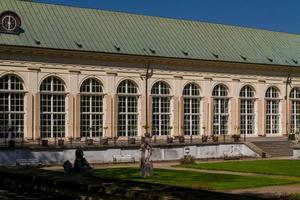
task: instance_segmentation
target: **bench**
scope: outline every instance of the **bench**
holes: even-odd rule
[[[133,162],[133,163],[135,162],[135,158],[130,155],[113,155],[113,162]]]
[[[17,159],[16,162],[16,166],[34,166],[38,167],[42,165],[37,159]]]

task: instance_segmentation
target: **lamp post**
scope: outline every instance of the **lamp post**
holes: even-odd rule
[[[152,145],[150,144],[151,140],[151,135],[153,135],[148,132],[149,125],[148,127],[148,79],[152,77],[153,73],[153,66],[150,70],[150,62],[148,62],[147,65],[147,69],[145,77],[145,85],[146,107],[146,123],[145,127],[146,129],[146,133],[144,134],[144,138],[142,139],[141,148],[141,168],[140,170],[141,176],[146,177],[152,176],[153,172],[153,164],[150,158],[152,154]]]

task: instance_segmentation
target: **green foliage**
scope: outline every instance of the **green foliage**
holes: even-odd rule
[[[181,164],[194,164],[195,162],[195,158],[193,156],[189,155],[185,155],[180,161]]]
[[[221,170],[229,171],[246,172],[254,173],[269,174],[277,175],[296,176],[300,176],[300,160],[256,160],[254,161],[233,161],[227,162],[207,163],[203,163],[183,165],[179,166],[182,167],[193,168],[198,169]]]
[[[295,140],[295,134],[289,134],[288,136],[288,140]]]
[[[272,178],[260,176],[245,176],[222,174],[215,174],[196,172],[175,170],[157,169],[154,170],[154,175],[151,177],[144,178],[140,176],[140,170],[137,168],[115,168],[111,169],[102,169],[96,170],[96,175],[105,178],[109,178],[123,180],[127,180],[143,182],[154,183],[176,186],[198,189],[221,190],[228,190],[246,188],[266,186],[275,185],[281,185],[288,184],[297,183],[297,181],[292,179],[276,178]]]

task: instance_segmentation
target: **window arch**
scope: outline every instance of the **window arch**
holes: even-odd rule
[[[159,81],[154,84],[151,91],[152,97],[152,131],[153,135],[170,135],[171,128],[171,109],[170,102],[171,104],[170,88],[167,84],[161,81]]]
[[[255,132],[255,101],[254,90],[251,86],[247,85],[243,87],[240,92],[240,133],[243,134],[254,134]]]
[[[65,137],[65,124],[66,120],[65,119],[66,115],[65,110],[65,87],[63,82],[58,78],[54,76],[51,76],[45,79],[44,79],[40,87],[40,91],[41,95],[40,99],[41,125],[41,138],[61,137]]]
[[[118,136],[137,136],[138,126],[138,89],[136,85],[133,81],[129,80],[123,80],[119,85],[117,89],[118,99]]]
[[[187,135],[199,135],[200,133],[200,116],[201,118],[200,109],[200,99],[201,101],[200,95],[200,91],[198,86],[192,83],[190,83],[184,87],[183,93],[184,105],[184,134]]]
[[[266,97],[266,134],[278,134],[279,132],[279,121],[280,117],[279,106],[280,101],[279,96],[279,91],[277,88],[273,87],[269,87],[266,92],[265,99]]]
[[[24,91],[22,82],[17,76],[10,74],[0,77],[0,138],[7,138],[11,139],[16,138],[22,138],[24,135]]]
[[[299,133],[300,131],[300,88],[293,88],[291,92],[290,91],[291,108],[291,132],[294,133]]]
[[[90,78],[85,80],[82,84],[80,88],[80,113],[81,111],[80,129],[81,137],[92,138],[99,137],[103,136],[103,91],[102,84],[97,80],[93,78]]]
[[[213,121],[213,134],[217,134],[218,135],[223,134],[227,134],[228,132],[228,119],[229,115],[228,110],[228,101],[229,103],[228,96],[228,91],[226,87],[224,85],[220,84],[214,87],[212,95],[214,99],[213,116],[214,116]]]

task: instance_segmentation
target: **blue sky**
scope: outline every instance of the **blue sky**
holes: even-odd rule
[[[201,21],[226,24],[258,28],[276,31],[300,34],[300,0],[34,0],[34,1],[75,6],[80,7],[97,8],[101,9],[126,12],[140,14],[173,18],[187,19]]]

